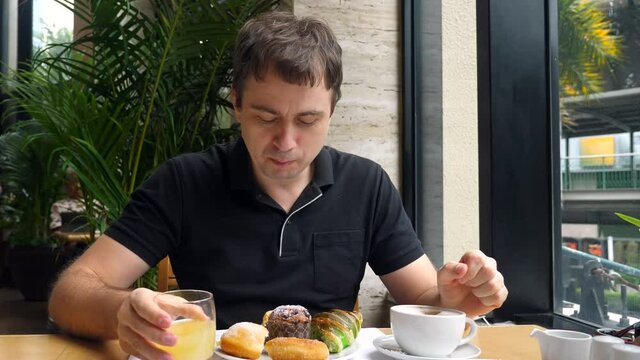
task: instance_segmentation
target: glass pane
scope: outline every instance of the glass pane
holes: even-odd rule
[[[47,45],[68,42],[72,41],[73,33],[74,18],[72,12],[54,0],[33,0],[33,54],[37,54],[38,50],[42,49]],[[65,0],[65,3],[72,2]]]
[[[615,213],[621,213],[640,218],[640,75],[640,0],[559,0],[560,103],[562,135],[560,157],[562,192],[562,243],[560,247],[561,268],[556,270],[556,280],[562,282],[563,293],[556,294],[556,307],[565,315],[603,327],[619,328],[640,320],[640,294],[637,287],[640,282],[640,234],[638,227],[621,220]]]

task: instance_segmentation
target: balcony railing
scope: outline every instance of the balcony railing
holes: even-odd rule
[[[637,293],[640,288],[635,282],[640,278],[640,269],[585,252],[573,249],[565,245],[562,249],[563,272],[560,278],[565,287],[564,302],[573,302],[577,304],[572,315],[570,310],[568,315],[575,316],[584,320],[606,325],[617,326],[628,326],[630,318],[636,321],[640,316],[639,307],[636,296],[628,298],[628,287],[632,293]],[[639,239],[627,239],[627,241],[636,242]],[[614,284],[619,285],[619,290],[615,290]],[[601,239],[604,243],[607,240]],[[568,290],[573,288],[573,292]]]
[[[582,156],[561,157],[562,187],[564,191],[580,190],[613,190],[636,189],[640,188],[640,153],[623,153],[619,154],[590,155]]]

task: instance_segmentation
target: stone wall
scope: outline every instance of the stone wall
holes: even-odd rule
[[[477,58],[476,29],[476,0],[444,0],[442,4],[442,39],[443,127],[443,227],[444,261],[458,260],[465,251],[479,247],[479,206],[478,145]]]
[[[401,0],[293,0],[294,13],[301,16],[309,15],[324,18],[334,30],[343,49],[344,81],[342,89],[343,97],[337,106],[328,140],[329,144],[339,149],[369,158],[381,164],[396,185],[401,183],[401,91],[402,87]],[[429,50],[441,53],[442,63],[442,123],[424,130],[438,133],[441,138],[442,159],[438,169],[430,169],[428,164],[423,164],[431,174],[440,174],[442,203],[442,227],[437,229],[442,235],[442,256],[437,258],[438,263],[458,259],[467,249],[478,248],[479,231],[477,113],[476,17],[474,0],[443,0],[438,8],[442,23],[441,46]],[[366,326],[388,326],[388,307],[390,303],[384,286],[371,270],[367,269],[361,288],[359,299]],[[439,36],[424,28],[430,35]],[[440,239],[430,239],[438,244]]]
[[[294,13],[300,16],[315,16],[325,19],[334,31],[343,49],[344,78],[342,88],[342,98],[338,104],[332,120],[328,143],[337,149],[363,156],[378,162],[389,174],[393,182],[398,186],[400,178],[400,72],[400,1],[382,1],[364,0],[350,1],[322,0],[295,0]]]
[[[338,149],[372,159],[382,165],[396,186],[399,186],[401,169],[400,160],[400,119],[401,64],[400,1],[375,1],[371,0],[339,1],[294,0],[294,14],[301,16],[314,16],[322,18],[332,27],[343,49],[343,63],[344,79],[342,87],[342,98],[336,108],[332,121],[328,144]],[[388,307],[390,303],[385,287],[371,269],[367,268],[359,296],[360,307],[365,321],[364,326],[389,326]]]

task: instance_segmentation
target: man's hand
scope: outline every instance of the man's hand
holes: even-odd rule
[[[478,250],[466,252],[458,262],[449,262],[440,269],[437,274],[438,290],[442,307],[455,308],[465,312],[469,316],[473,316],[485,314],[496,308],[500,307],[507,298],[508,291],[504,283],[504,279],[501,273],[497,271],[496,261]]]
[[[159,293],[143,288],[139,288],[132,291],[129,297],[125,299],[119,309],[117,316],[118,321],[117,332],[121,348],[127,353],[144,360],[165,360],[172,359],[170,355],[153,345],[152,342],[168,346],[174,346],[177,340],[176,336],[167,330],[170,326],[172,322],[172,318],[170,314],[164,310],[156,303],[155,298]]]

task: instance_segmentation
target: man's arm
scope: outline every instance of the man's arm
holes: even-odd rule
[[[96,338],[117,338],[117,314],[120,307],[130,294],[129,286],[150,267],[141,258],[119,243],[106,235],[101,235],[92,246],[67,269],[63,272],[52,291],[49,302],[49,314],[62,329],[77,335]]]
[[[381,276],[382,281],[397,302],[411,304],[423,304],[453,308],[461,310],[472,316],[484,314],[502,305],[508,294],[502,274],[498,272],[495,260],[478,251],[469,251],[463,255],[459,262],[449,262],[437,271],[427,257],[423,256],[409,264],[393,272]]]
[[[440,301],[437,289],[437,271],[427,257],[424,255],[409,264],[399,269],[388,274],[382,275],[380,278],[394,299],[401,304],[427,304],[436,306],[440,306]]]

